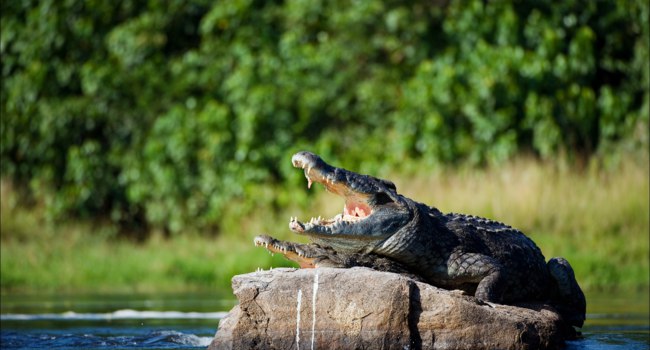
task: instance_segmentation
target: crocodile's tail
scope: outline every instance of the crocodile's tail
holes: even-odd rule
[[[577,282],[573,269],[567,260],[561,257],[553,257],[547,264],[551,275],[552,275],[557,283],[559,292],[558,299],[558,308],[560,313],[567,322],[574,326],[581,328],[584,324],[586,311],[586,300],[584,294]]]

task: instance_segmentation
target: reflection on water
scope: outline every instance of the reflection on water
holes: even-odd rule
[[[226,314],[221,310],[228,310],[236,303],[230,293],[186,293],[179,295],[116,295],[48,296],[2,296],[2,306],[0,340],[0,348],[7,349],[57,348],[90,349],[204,349],[212,339],[220,318]]]
[[[587,320],[582,330],[584,339],[568,342],[566,350],[598,350],[631,349],[635,350],[650,349],[650,324],[649,299],[648,290],[643,292],[627,293],[597,294],[587,295]]]
[[[66,295],[59,294],[53,295],[2,295],[2,302],[0,308],[0,314],[14,314],[61,313],[70,311],[80,313],[93,313],[112,312],[116,310],[125,309],[159,311],[204,312],[216,312],[230,309],[236,302],[230,290],[217,292],[194,292],[174,294],[100,294]]]
[[[102,313],[79,313],[71,311],[57,314],[56,313],[38,314],[6,314],[0,315],[0,320],[5,321],[98,321],[131,320],[151,320],[172,319],[176,320],[187,319],[193,320],[202,319],[206,319],[219,320],[225,316],[227,312],[190,312],[168,311],[141,311],[126,309],[112,312]]]
[[[0,348],[5,349],[46,348],[121,349],[190,349],[205,348],[212,339],[219,320],[236,303],[229,291],[222,293],[187,293],[180,295],[118,295],[40,296],[2,295],[0,322]],[[650,317],[647,291],[637,293],[597,294],[588,295],[588,314],[583,333],[584,338],[567,343],[567,350],[577,350],[650,349]]]

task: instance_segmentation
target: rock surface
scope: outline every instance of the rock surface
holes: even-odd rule
[[[323,268],[313,269],[277,269],[235,276],[232,282],[233,290],[239,302],[221,322],[209,349],[488,349],[550,349],[562,347],[568,332],[561,318],[552,307],[541,304],[530,304],[514,306],[479,304],[476,299],[457,292],[440,289],[397,274],[356,267],[348,269]]]

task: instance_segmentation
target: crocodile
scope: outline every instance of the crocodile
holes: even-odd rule
[[[435,286],[447,289],[457,289],[474,296],[481,303],[510,304],[540,301],[552,304],[570,325],[581,328],[585,320],[586,300],[568,261],[560,256],[547,261],[541,251],[531,239],[518,230],[503,223],[475,216],[455,213],[447,213],[399,194],[393,182],[368,175],[363,175],[329,165],[316,154],[303,151],[292,156],[293,167],[303,169],[310,189],[314,182],[322,184],[328,191],[343,197],[345,202],[343,212],[330,219],[319,217],[303,223],[293,216],[289,223],[290,230],[311,240],[310,244],[287,242],[265,235],[255,236],[254,243],[298,263],[302,268],[367,266],[379,270],[407,274]]]

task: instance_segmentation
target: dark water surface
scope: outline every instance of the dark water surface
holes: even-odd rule
[[[158,349],[203,349],[208,346],[214,335],[219,321],[236,302],[230,294],[187,293],[180,295],[129,295],[37,296],[3,295],[0,319],[0,348],[5,349]]]
[[[649,294],[647,290],[642,292],[599,294],[587,295],[587,319],[582,330],[584,339],[568,342],[567,350],[593,350],[600,349],[604,350],[625,349],[650,349],[650,327]]]
[[[235,303],[230,294],[189,293],[181,295],[124,295],[42,296],[2,295],[0,322],[0,348],[5,349],[69,349],[202,349],[208,346],[215,332],[218,322]],[[625,293],[588,295],[588,318],[583,331],[584,339],[567,343],[568,350],[623,349],[650,349],[650,317],[647,291],[642,293]]]

